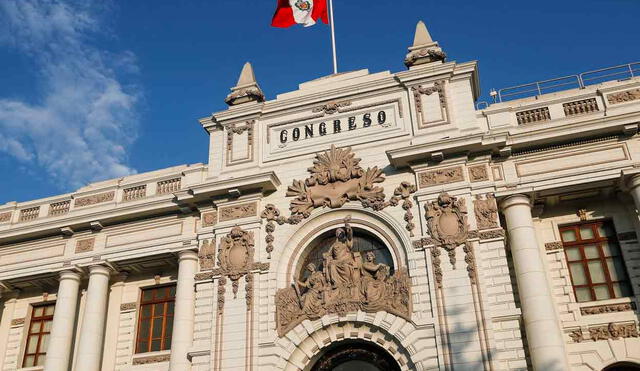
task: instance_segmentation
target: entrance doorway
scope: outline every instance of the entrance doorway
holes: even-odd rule
[[[367,342],[354,340],[346,340],[341,342],[331,345],[319,358],[313,365],[310,371],[400,371],[400,368],[396,361],[382,348]]]

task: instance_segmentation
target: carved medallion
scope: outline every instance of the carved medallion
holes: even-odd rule
[[[290,287],[278,290],[276,294],[276,320],[278,335],[282,336],[306,319],[315,320],[327,314],[333,313],[343,316],[350,312],[362,311],[367,312],[385,311],[409,320],[412,312],[411,301],[410,282],[407,269],[402,267],[391,276],[389,266],[375,262],[375,254],[368,252],[363,256],[358,252],[352,252],[353,232],[349,224],[350,217],[346,217],[344,228],[336,228],[336,237],[328,252],[323,255],[323,270],[319,272],[313,262],[306,267],[309,273],[305,281],[297,281]]]
[[[220,267],[221,273],[229,277],[232,281],[234,299],[237,295],[238,287],[238,280],[253,268],[254,244],[253,233],[242,230],[240,227],[234,227],[228,235],[222,238],[219,248],[218,255],[218,262]]]
[[[485,165],[479,165],[477,166],[473,166],[468,168],[469,176],[471,182],[477,182],[482,181],[489,180],[489,177],[487,169]]]
[[[201,213],[202,223],[202,227],[209,227],[215,225],[217,221],[217,215],[216,211],[211,212]]]
[[[438,246],[442,247],[448,251],[451,264],[455,267],[455,248],[460,245],[466,242],[468,234],[467,215],[467,211],[464,199],[458,199],[449,195],[445,192],[440,194],[437,200],[425,205],[427,224],[430,234]]]
[[[0,213],[0,223],[2,223],[9,222],[11,219],[12,213],[10,212],[6,212],[4,213]]]
[[[95,239],[96,238],[90,238],[88,239],[78,240],[76,243],[75,253],[80,253],[92,251],[94,249]]]

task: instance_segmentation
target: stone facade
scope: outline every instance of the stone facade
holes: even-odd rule
[[[31,325],[39,305],[56,303],[44,370],[304,370],[333,366],[345,353],[400,370],[525,370],[599,370],[619,362],[640,365],[639,308],[640,292],[640,256],[638,210],[640,206],[639,77],[494,104],[477,110],[478,74],[476,62],[447,62],[442,48],[420,23],[405,62],[408,69],[399,73],[354,71],[302,83],[299,89],[266,101],[248,63],[226,100],[230,108],[199,120],[210,136],[209,164],[186,165],[93,184],[66,195],[0,206],[0,370],[23,369]],[[611,244],[617,243],[628,290],[602,300],[579,300],[572,278],[575,273],[560,227],[606,221]],[[142,352],[140,323],[146,312],[144,289],[174,287],[175,296],[171,348]]]

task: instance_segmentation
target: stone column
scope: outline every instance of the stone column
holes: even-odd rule
[[[100,370],[105,329],[110,272],[109,268],[100,265],[90,266],[88,286],[84,312],[79,339],[78,353],[76,363],[76,369],[86,371],[98,371]]]
[[[60,273],[58,290],[49,342],[46,352],[44,371],[68,371],[69,367],[69,361],[72,349],[71,347],[74,336],[74,331],[78,298],[78,294],[80,283],[80,274],[70,271],[64,271]]]
[[[191,369],[191,363],[187,358],[187,354],[193,342],[195,295],[195,276],[197,269],[198,261],[198,257],[196,252],[189,250],[184,250],[179,253],[179,266],[176,292],[174,318],[171,348],[170,371],[186,371]]]
[[[638,175],[633,175],[630,179],[628,183],[629,188],[629,192],[633,198],[636,210],[640,213],[640,174],[636,174]]]
[[[537,241],[531,213],[531,204],[529,198],[524,195],[511,195],[502,201],[501,206],[505,218],[518,288],[525,328],[532,364],[534,370],[569,370],[562,332],[555,305],[540,247]]]

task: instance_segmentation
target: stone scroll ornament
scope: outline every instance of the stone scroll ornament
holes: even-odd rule
[[[327,314],[336,314],[343,316],[350,312],[362,311],[373,313],[380,311],[385,311],[401,317],[409,321],[412,312],[411,301],[410,282],[407,269],[401,266],[392,276],[390,266],[376,262],[373,252],[366,252],[363,257],[361,253],[352,251],[353,241],[353,231],[349,223],[351,217],[346,217],[344,226],[335,230],[335,239],[329,250],[323,254],[322,267],[317,267],[312,262],[306,266],[308,273],[307,278],[303,281],[298,280],[289,287],[278,290],[275,297],[276,311],[276,323],[278,335],[282,336],[306,319],[316,320]]]
[[[444,248],[448,253],[450,261],[455,270],[455,261],[456,263],[455,250],[456,247],[465,243],[468,236],[467,209],[463,198],[459,200],[455,197],[451,196],[445,192],[440,194],[437,200],[425,205],[427,224],[429,231],[435,245]]]
[[[362,159],[356,158],[350,147],[344,148],[336,148],[333,144],[330,149],[324,152],[317,153],[312,167],[308,168],[310,176],[304,180],[294,180],[287,190],[286,197],[294,197],[289,208],[291,213],[289,217],[282,216],[279,210],[272,204],[267,204],[261,214],[262,218],[267,220],[266,229],[266,248],[270,259],[274,240],[273,234],[276,225],[290,224],[294,225],[309,217],[313,210],[326,207],[333,208],[339,208],[348,202],[360,202],[363,207],[378,211],[390,206],[397,206],[403,200],[402,206],[405,211],[406,228],[412,236],[415,226],[411,209],[414,206],[410,196],[417,191],[416,186],[407,182],[403,182],[394,190],[394,194],[389,200],[385,201],[384,189],[375,185],[384,182],[385,178],[382,170],[377,167],[363,169],[359,164]]]

